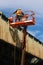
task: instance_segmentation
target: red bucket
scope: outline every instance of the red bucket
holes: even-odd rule
[[[13,17],[11,17],[9,18],[8,19],[11,24],[13,21]]]

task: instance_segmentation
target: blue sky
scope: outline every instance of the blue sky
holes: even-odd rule
[[[16,10],[16,9],[21,8],[23,11],[32,10],[35,12],[36,20],[36,24],[33,26],[28,26],[27,31],[38,39],[43,42],[43,0],[0,0],[0,11],[1,11],[8,17],[10,17],[10,14]]]

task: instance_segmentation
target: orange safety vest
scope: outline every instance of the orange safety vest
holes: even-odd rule
[[[22,11],[21,10],[17,10],[16,15],[21,15]]]

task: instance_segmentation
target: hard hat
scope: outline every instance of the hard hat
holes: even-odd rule
[[[16,9],[19,10],[21,10],[21,8]]]

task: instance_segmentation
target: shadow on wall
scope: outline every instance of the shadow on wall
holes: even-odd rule
[[[21,54],[22,50],[12,45],[11,45],[3,40],[0,39],[0,65],[20,65],[21,59],[20,61],[21,58],[21,56],[22,52]]]
[[[0,39],[0,65],[20,65],[21,63],[22,50],[22,49],[16,47],[12,45],[11,45],[3,40]],[[43,60],[37,58],[30,54],[26,52],[25,53],[25,65],[43,65]]]
[[[13,28],[13,30],[10,26],[9,30],[10,28],[10,31],[13,41],[16,42],[16,46],[20,48],[22,48],[22,43],[21,43],[18,35],[18,31],[17,28]]]
[[[14,55],[14,47],[6,42],[2,40],[0,40],[0,65],[14,65],[14,57],[13,59]]]

